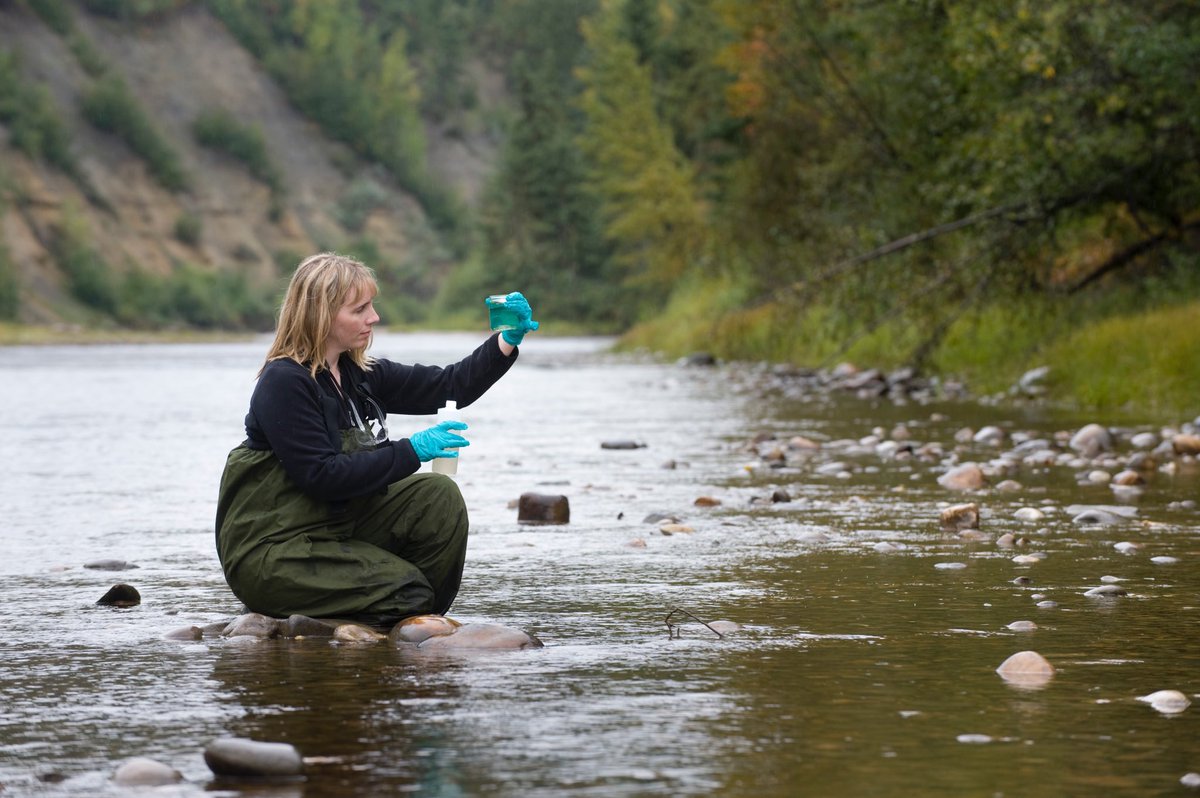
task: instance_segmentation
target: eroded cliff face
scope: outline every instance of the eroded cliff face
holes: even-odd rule
[[[179,155],[191,183],[188,191],[174,193],[158,185],[144,163],[117,138],[94,129],[80,115],[81,96],[94,79],[85,72],[65,40],[20,5],[0,4],[0,48],[19,54],[21,74],[50,91],[59,114],[71,129],[72,148],[99,201],[89,199],[73,179],[47,165],[31,161],[8,145],[7,131],[0,125],[0,176],[6,200],[0,218],[0,235],[21,281],[21,322],[55,324],[76,315],[50,247],[66,221],[85,227],[91,245],[116,272],[135,267],[162,275],[179,263],[243,271],[251,279],[269,280],[278,274],[278,253],[306,254],[325,249],[338,249],[357,237],[369,237],[385,260],[437,271],[449,265],[430,256],[430,241],[436,240],[419,205],[378,170],[354,158],[344,146],[325,139],[315,124],[297,113],[268,75],[213,16],[192,6],[134,30],[79,12],[74,24],[127,86]],[[219,108],[261,131],[285,184],[282,213],[272,216],[270,191],[238,162],[196,144],[190,126],[199,114]],[[357,232],[342,228],[335,210],[351,184],[368,180],[378,185],[383,201]],[[469,200],[486,172],[486,155],[463,150],[446,158],[446,142],[431,142],[431,165],[452,164],[456,172],[449,176]],[[199,219],[201,234],[194,244],[182,243],[174,234],[176,223],[186,214]]]

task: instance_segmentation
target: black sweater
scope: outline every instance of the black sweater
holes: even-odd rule
[[[417,471],[421,464],[408,438],[389,441],[374,449],[345,454],[341,453],[338,430],[353,427],[345,401],[328,371],[321,371],[314,380],[308,366],[287,358],[268,362],[255,387],[246,419],[247,447],[258,450],[272,450],[291,479],[305,492],[317,499],[338,502],[372,494]],[[361,416],[367,416],[352,387],[362,382],[385,413],[431,415],[452,399],[460,408],[470,405],[508,371],[518,355],[504,356],[494,334],[463,361],[444,367],[401,364],[379,358],[369,371],[363,371],[344,355],[338,363],[346,398],[355,402]]]

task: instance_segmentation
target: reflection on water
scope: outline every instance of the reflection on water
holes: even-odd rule
[[[442,796],[843,795],[952,796],[1167,795],[1200,766],[1200,710],[1162,715],[1135,698],[1162,688],[1199,694],[1200,516],[1174,502],[1197,497],[1197,474],[1155,475],[1137,504],[1139,518],[1116,527],[1075,527],[1063,507],[1113,502],[1107,487],[1078,485],[1068,469],[1021,473],[1022,492],[979,494],[986,540],[967,543],[938,530],[939,503],[960,500],[936,486],[937,466],[857,457],[849,479],[807,468],[765,469],[743,446],[757,432],[851,440],[903,420],[919,437],[952,446],[956,428],[997,422],[1050,433],[1092,420],[1045,416],[991,418],[977,407],[768,402],[736,389],[736,373],[610,357],[596,339],[532,339],[518,367],[463,416],[472,427],[458,477],[473,515],[467,574],[454,616],[524,627],[547,643],[540,650],[442,658],[317,640],[166,642],[169,629],[227,619],[241,610],[222,580],[211,543],[216,484],[226,452],[240,439],[243,414],[265,344],[2,349],[0,521],[6,557],[0,571],[0,779],[5,795],[116,795],[110,772],[126,756],[152,756],[184,772],[180,795],[344,796],[406,792]],[[307,782],[268,788],[213,782],[200,753],[207,742],[225,734],[293,743],[310,761]],[[408,362],[447,363],[476,345],[473,335],[381,335],[375,351]],[[566,527],[521,527],[509,502],[530,490],[568,495],[573,519]],[[1006,656],[1026,648],[1040,651],[1058,671],[1044,688],[1022,690],[993,673]],[[708,619],[736,620],[744,629],[723,639],[690,622],[671,640],[665,618],[675,605]],[[993,542],[1004,531],[1024,536],[1045,559],[1022,566]],[[116,581],[137,586],[144,603],[123,611],[93,604]],[[654,512],[673,514],[694,531],[665,536],[643,518]],[[1129,594],[1114,600],[1082,595],[1108,574]],[[100,557],[129,560],[137,569],[110,573],[81,568]],[[1041,506],[1047,519],[1032,526],[1012,518],[1020,506]],[[601,441],[637,439],[645,449],[604,450]],[[392,418],[390,426],[402,435],[430,420]],[[1144,546],[1128,557],[1113,547],[1123,540]],[[1007,629],[1016,619],[1036,622],[1032,633]],[[701,495],[722,501],[711,509],[692,504]],[[793,500],[770,502],[776,488]]]

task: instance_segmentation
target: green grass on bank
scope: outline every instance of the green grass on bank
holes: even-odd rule
[[[1007,391],[1030,368],[1050,366],[1049,400],[1057,404],[1104,412],[1135,413],[1173,423],[1200,415],[1200,298],[1143,307],[1128,297],[1113,295],[1067,307],[1065,298],[1032,299],[1018,306],[990,305],[956,322],[929,358],[926,373],[963,379],[977,396]],[[711,282],[678,292],[659,317],[636,327],[621,339],[622,349],[646,348],[672,357],[703,350],[729,360],[767,361],[809,367],[831,367],[844,360],[863,367],[892,368],[905,364],[920,341],[916,325],[902,318],[871,331],[855,330],[854,324],[826,307],[809,308],[801,312],[774,303],[738,310],[740,289],[729,282]]]

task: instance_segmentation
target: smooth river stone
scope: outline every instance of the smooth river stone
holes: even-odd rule
[[[136,606],[141,602],[141,595],[134,587],[123,583],[112,586],[96,603],[98,605],[119,607],[124,608]]]
[[[1150,704],[1153,709],[1165,714],[1174,714],[1182,712],[1191,704],[1190,700],[1183,692],[1176,690],[1160,690],[1145,696],[1139,696],[1137,700]]]
[[[1026,620],[1018,620],[1007,625],[1007,629],[1014,631],[1033,631],[1038,628],[1037,624],[1034,622]]]
[[[230,777],[272,778],[288,778],[298,776],[303,773],[303,760],[296,748],[286,743],[261,742],[243,738],[221,738],[211,742],[204,750],[205,762],[215,775]]]
[[[450,635],[463,625],[459,622],[441,615],[428,614],[406,618],[395,625],[388,635],[390,642],[404,642],[418,644],[432,637]]]
[[[937,478],[937,482],[944,487],[953,490],[966,491],[979,490],[987,483],[981,468],[975,463],[963,463]]]
[[[1127,595],[1127,591],[1118,585],[1114,584],[1106,584],[1101,586],[1090,588],[1083,595],[1093,597],[1117,597]]]
[[[133,757],[125,761],[118,766],[113,777],[114,782],[120,786],[133,787],[154,787],[178,783],[182,780],[182,774],[177,770],[167,765],[152,759],[144,757]]]
[[[1014,517],[1018,520],[1029,522],[1036,522],[1044,519],[1045,515],[1041,510],[1031,507],[1023,507],[1014,512]]]
[[[362,625],[353,623],[339,625],[335,628],[332,636],[334,640],[341,643],[358,644],[372,644],[384,640],[387,636]]]
[[[544,647],[541,641],[521,630],[496,624],[479,623],[462,625],[453,634],[430,637],[419,644],[418,648],[423,651],[501,650],[512,650]]]
[[[952,532],[979,528],[980,515],[978,505],[974,503],[967,503],[948,507],[940,512],[940,523],[943,531]]]
[[[1014,653],[995,670],[1004,680],[1018,686],[1029,687],[1037,687],[1046,684],[1055,673],[1054,667],[1040,654],[1031,650]]]
[[[246,613],[235,618],[227,625],[221,634],[225,637],[231,637],[246,636],[260,638],[272,638],[278,636],[283,625],[279,619],[256,613]]]
[[[518,507],[518,523],[527,524],[569,524],[570,513],[568,497],[561,495],[553,495],[539,494],[530,492],[522,494],[519,498]]]

